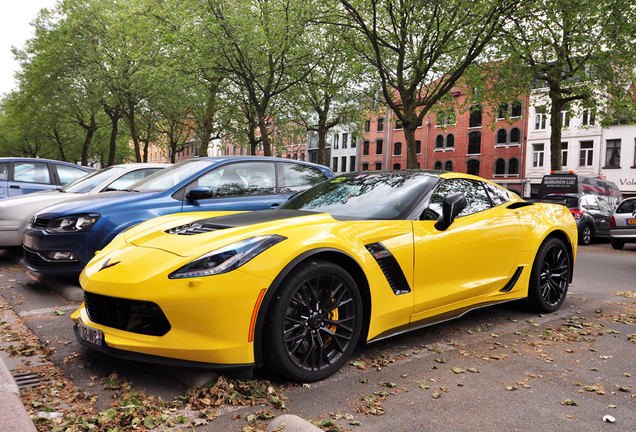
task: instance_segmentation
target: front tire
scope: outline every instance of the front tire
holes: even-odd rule
[[[355,349],[361,332],[363,317],[362,301],[357,287],[353,279],[345,270],[330,262],[317,260],[302,264],[287,276],[275,295],[266,317],[264,333],[264,357],[267,366],[275,372],[293,380],[306,382],[324,379],[337,371],[344,365]]]
[[[579,237],[579,243],[583,245],[588,245],[591,243],[592,237],[592,229],[590,225],[585,225],[582,230]]]
[[[620,240],[611,239],[610,241],[612,248],[618,250],[622,250],[625,244],[625,242]]]
[[[566,297],[572,270],[571,263],[568,251],[563,242],[556,238],[547,238],[540,247],[534,261],[530,278],[528,293],[528,299],[532,307],[539,312],[553,312],[559,309]]]

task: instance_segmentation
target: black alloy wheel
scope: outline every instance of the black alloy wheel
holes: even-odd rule
[[[571,263],[568,251],[562,241],[556,238],[547,238],[539,249],[534,261],[529,285],[528,298],[535,309],[540,312],[553,312],[559,309],[566,297],[571,275]]]
[[[286,278],[274,298],[266,318],[264,347],[266,364],[274,371],[294,380],[306,382],[320,380],[330,376],[342,367],[353,352],[360,336],[363,315],[361,298],[355,283],[349,274],[340,267],[330,262],[317,260],[303,264],[291,272]]]

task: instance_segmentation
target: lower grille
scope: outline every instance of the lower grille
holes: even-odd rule
[[[77,262],[68,262],[60,261],[52,262],[44,260],[38,253],[23,246],[23,252],[25,261],[29,264],[35,267],[42,268],[59,268],[72,267],[77,266]]]
[[[162,336],[170,330],[171,326],[161,309],[157,304],[150,302],[126,299],[100,295],[85,291],[84,298],[86,309],[90,318],[93,322],[117,329],[135,333],[156,336]]]

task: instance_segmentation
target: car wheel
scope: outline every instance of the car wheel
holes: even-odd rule
[[[591,225],[585,225],[582,230],[580,234],[579,239],[580,244],[584,245],[588,245],[591,243],[592,235],[592,230],[590,226]]]
[[[614,249],[619,250],[623,249],[625,242],[620,240],[610,239],[610,242],[613,248]]]
[[[528,298],[533,308],[540,312],[553,312],[559,309],[566,297],[570,279],[571,271],[571,266],[568,251],[564,244],[561,240],[554,238],[548,238],[541,246],[538,251],[533,264],[528,293]]]
[[[288,275],[275,295],[266,317],[264,333],[264,357],[267,366],[275,372],[297,381],[314,381],[323,379],[331,375],[341,368],[354,351],[361,333],[363,314],[361,297],[354,281],[345,270],[331,262],[316,260],[301,265]]]

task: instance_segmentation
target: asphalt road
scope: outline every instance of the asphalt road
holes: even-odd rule
[[[516,302],[474,311],[458,319],[357,349],[351,364],[326,380],[306,386],[292,386],[285,390],[287,413],[314,420],[332,419],[345,430],[374,431],[476,430],[483,431],[636,431],[636,344],[627,337],[636,334],[636,298],[625,298],[615,293],[636,290],[636,245],[626,245],[623,251],[614,251],[609,244],[602,242],[579,248],[574,280],[564,306],[554,314],[539,315],[526,311],[524,303]],[[135,389],[168,401],[183,394],[189,385],[209,376],[186,370],[173,370],[100,356],[75,342],[69,315],[78,305],[51,291],[15,265],[15,257],[7,252],[0,256],[0,292],[40,341],[47,341],[55,349],[49,358],[82,390],[98,395],[96,406],[101,410],[108,408],[113,400],[95,385],[96,381],[114,372],[134,383]],[[196,431],[222,431],[241,430],[246,423],[245,418],[263,407],[232,407],[219,410],[220,416]],[[266,371],[257,371],[255,377],[283,385],[280,378]],[[616,423],[603,422],[606,415],[614,416]],[[10,368],[17,368],[25,364],[11,363]]]

